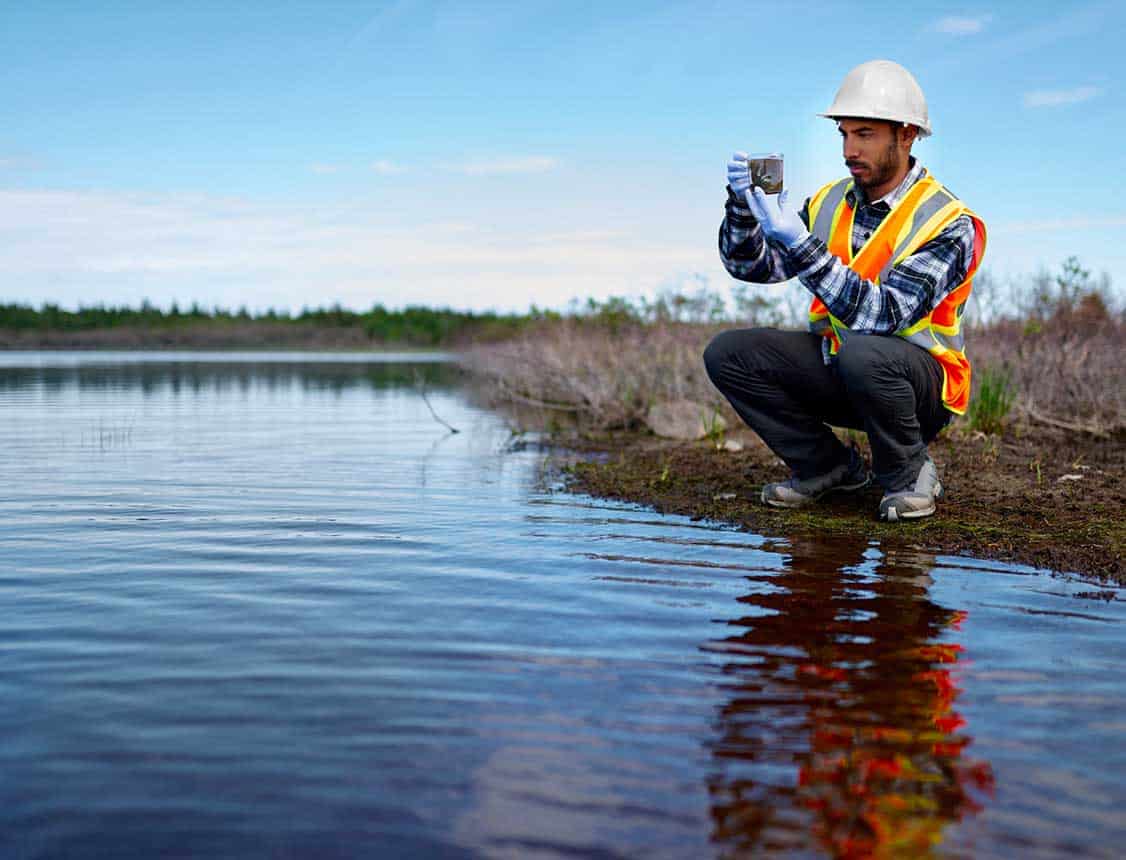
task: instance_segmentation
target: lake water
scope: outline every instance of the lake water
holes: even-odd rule
[[[513,438],[501,417],[473,404],[450,366],[392,356],[2,353],[0,366],[0,858],[311,857],[679,858],[849,855],[1021,857],[1119,856],[1126,833],[1126,610],[1121,593],[1015,566],[919,553],[888,553],[864,539],[821,544],[773,539],[559,491],[540,451]],[[452,436],[435,420],[419,391],[423,386],[436,413],[463,432]]]

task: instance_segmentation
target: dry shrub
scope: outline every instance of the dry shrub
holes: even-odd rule
[[[567,319],[545,324],[506,343],[474,347],[465,354],[464,363],[491,387],[491,400],[535,407],[546,425],[556,413],[572,416],[581,427],[597,429],[628,429],[640,427],[651,404],[684,397],[718,409],[734,422],[735,416],[707,378],[702,359],[703,350],[719,326],[684,323],[669,323],[605,325],[587,320]]]
[[[667,295],[651,303],[612,299],[600,305],[592,300],[580,314],[541,319],[511,341],[471,348],[464,363],[488,385],[487,397],[495,403],[525,404],[546,424],[568,414],[582,427],[612,429],[640,427],[650,406],[659,401],[686,398],[717,409],[736,427],[741,423],[707,378],[701,354],[712,336],[727,326],[785,325],[787,316],[779,298],[735,288],[736,322],[725,316],[722,298],[704,289],[691,296]],[[999,429],[1012,418],[1102,435],[1126,432],[1126,386],[1123,382],[1126,317],[1106,277],[1096,280],[1071,257],[1055,276],[1044,271],[1027,282],[1004,285],[982,275],[980,292],[975,285],[974,314],[991,320],[967,330],[967,350],[974,365],[974,396],[980,396],[983,382],[1005,380],[1004,392],[985,390],[984,401],[997,394],[989,426]],[[1010,416],[1010,394],[1016,397]]]
[[[569,415],[581,426],[596,429],[639,428],[651,404],[685,397],[719,410],[734,427],[741,424],[708,379],[701,359],[704,346],[724,326],[681,323],[629,324],[613,327],[582,320],[567,319],[544,324],[509,342],[474,347],[465,355],[465,364],[488,385],[488,397],[495,403],[515,403],[530,406],[543,423]],[[1005,320],[968,332],[967,347],[974,365],[974,396],[991,373],[1007,379],[1016,395],[1015,418],[1101,435],[1126,431],[1126,387],[1123,383],[1126,320],[1106,314],[1094,319],[1075,313],[1039,324],[1034,321]]]
[[[1018,411],[1033,420],[1100,434],[1120,432],[1126,428],[1126,387],[1124,383],[1126,322],[1104,314],[1099,318],[1076,314],[1048,320],[1042,324],[1031,321],[1002,321],[968,335],[968,349],[976,370],[995,368],[1007,373],[1017,392]]]

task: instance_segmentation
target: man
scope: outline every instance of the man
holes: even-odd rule
[[[970,367],[965,355],[959,319],[985,248],[983,222],[927,172],[910,153],[915,140],[931,133],[924,94],[911,74],[893,61],[875,60],[850,70],[825,116],[837,122],[850,177],[828,185],[806,200],[800,214],[786,207],[786,191],[773,200],[751,183],[746,156],[736,152],[728,166],[728,202],[719,233],[719,251],[727,271],[740,280],[769,284],[796,276],[812,295],[809,332],[750,329],[723,332],[710,343],[703,357],[710,377],[739,415],[791,469],[791,479],[762,487],[763,502],[789,509],[811,503],[830,491],[856,491],[868,485],[872,477],[855,447],[846,449],[827,425],[865,430],[871,447],[873,474],[884,490],[878,515],[889,522],[932,515],[943,488],[926,447],[955,414],[964,414],[969,398]]]

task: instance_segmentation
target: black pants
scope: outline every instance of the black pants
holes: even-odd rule
[[[888,493],[911,487],[926,457],[927,445],[953,417],[941,400],[943,374],[940,365],[926,351],[896,336],[850,334],[832,365],[823,364],[820,335],[763,328],[725,331],[714,338],[703,355],[710,379],[746,423],[801,479],[823,474],[848,459],[848,451],[827,425],[865,430],[870,442],[875,477]]]

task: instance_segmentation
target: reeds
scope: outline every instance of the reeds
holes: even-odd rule
[[[651,405],[664,400],[693,399],[716,409],[730,410],[707,378],[700,355],[717,326],[686,323],[624,323],[613,327],[588,319],[565,319],[544,323],[513,340],[499,344],[477,346],[464,354],[465,365],[487,383],[490,400],[531,407],[545,425],[561,417],[588,429],[637,429]]]
[[[546,426],[565,415],[581,427],[602,430],[639,428],[650,405],[663,400],[690,399],[717,411],[738,427],[738,419],[707,378],[701,355],[710,338],[721,329],[779,320],[723,320],[721,297],[698,295],[685,300],[666,296],[656,305],[633,306],[618,299],[602,307],[592,302],[585,313],[543,320],[507,342],[474,347],[466,355],[466,365],[487,383],[490,400],[528,405]],[[1126,387],[1123,374],[1126,351],[1126,317],[1112,308],[1106,285],[1077,289],[1073,283],[1060,284],[1068,270],[1054,282],[1044,276],[1033,283],[1028,303],[1010,302],[1008,315],[996,314],[991,322],[967,327],[967,351],[974,368],[970,411],[953,425],[995,434],[1027,424],[1102,436],[1126,433]],[[1069,260],[1072,282],[1079,268]],[[695,309],[677,317],[672,310]]]

